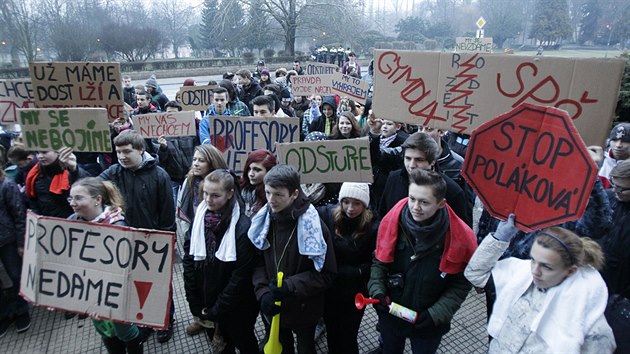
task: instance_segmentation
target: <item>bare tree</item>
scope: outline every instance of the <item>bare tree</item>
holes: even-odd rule
[[[158,16],[159,26],[164,32],[165,39],[167,40],[172,47],[173,52],[176,58],[179,58],[179,48],[185,44],[188,34],[188,30],[192,17],[193,11],[192,7],[184,5],[178,0],[161,0],[156,4]]]
[[[12,49],[12,54],[16,51],[24,56],[28,62],[32,62],[36,60],[38,49],[38,41],[40,33],[38,12],[37,14],[34,4],[28,1],[10,0],[4,0],[0,2],[0,20],[2,24],[3,30],[9,37],[9,44]],[[14,61],[17,61],[15,55],[12,55]]]

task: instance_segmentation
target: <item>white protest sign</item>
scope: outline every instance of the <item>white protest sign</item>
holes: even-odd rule
[[[331,87],[332,77],[333,75],[326,74],[322,75],[295,75],[291,77],[291,88],[293,96],[309,96],[313,95],[328,96],[334,94]]]
[[[34,108],[35,104],[32,87],[30,79],[12,79],[10,80],[0,80],[0,123],[5,124],[13,124],[18,123],[18,116],[17,109],[22,108]]]
[[[492,53],[492,46],[493,44],[492,37],[474,38],[476,37],[456,37],[456,44],[455,48],[456,52],[471,52]]]
[[[96,107],[105,108],[110,121],[123,117],[123,102],[120,63],[90,62],[40,62],[28,64],[31,75],[33,94],[38,108]]]
[[[67,108],[65,109],[18,109],[19,120],[25,144],[28,150],[35,151],[41,151],[58,150],[63,147],[69,147],[78,152],[112,152],[111,139],[106,110],[102,108]]]
[[[185,111],[205,111],[213,101],[213,91],[218,85],[207,85],[205,86],[182,86],[176,95],[176,99]]]
[[[369,87],[368,82],[354,77],[336,72],[338,73],[333,74],[331,80],[331,87],[333,91],[341,96],[345,96],[354,101],[362,104],[366,104]]]
[[[161,136],[169,137],[186,136],[196,136],[195,111],[181,111],[179,112],[167,112],[151,113],[133,116],[134,124],[134,128],[145,138],[157,138]]]
[[[304,67],[303,67],[305,75],[327,75],[332,74],[340,70],[337,65],[317,62],[306,62]]]
[[[125,323],[135,323],[163,329],[168,325],[170,301],[169,295],[174,259],[174,233],[82,222],[39,216],[29,211],[27,219],[23,264],[21,278],[21,295],[30,301],[40,305],[78,313],[96,313],[99,317]]]
[[[372,168],[369,147],[369,143],[367,138],[332,140],[294,143],[281,143],[276,145],[279,163],[293,165],[301,174],[301,183],[306,184],[310,183],[357,182],[371,183],[373,179]]]

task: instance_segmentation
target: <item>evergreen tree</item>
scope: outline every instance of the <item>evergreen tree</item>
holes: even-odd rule
[[[269,47],[273,44],[274,38],[272,31],[269,30],[270,24],[270,16],[266,13],[260,10],[263,5],[263,0],[253,0],[249,8],[247,22],[243,39],[243,47],[250,49],[250,50],[257,49],[260,57],[260,51],[265,48]]]
[[[218,17],[215,23],[215,35],[217,39],[218,45],[221,49],[228,50],[234,55],[236,50],[242,48],[242,37],[245,32],[245,19],[243,8],[238,0],[222,0],[218,7]]]
[[[218,0],[204,0],[202,12],[202,20],[201,27],[199,30],[200,35],[199,42],[199,46],[202,48],[213,50],[218,47],[218,41],[216,36],[215,29],[217,19],[218,11]]]
[[[583,45],[586,41],[590,41],[595,39],[598,31],[598,22],[602,14],[602,10],[599,3],[599,0],[587,0],[583,5],[581,9],[581,16],[579,38],[579,43]]]
[[[536,39],[546,46],[559,44],[561,40],[570,36],[572,32],[570,21],[568,6],[566,0],[537,0],[530,34],[530,38]]]

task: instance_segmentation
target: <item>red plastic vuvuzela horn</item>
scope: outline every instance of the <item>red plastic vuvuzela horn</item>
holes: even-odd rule
[[[379,303],[381,301],[377,299],[368,298],[364,297],[361,293],[357,293],[355,297],[355,305],[357,309],[362,310],[366,305]]]

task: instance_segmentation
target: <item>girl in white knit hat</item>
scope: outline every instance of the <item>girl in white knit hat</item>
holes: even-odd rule
[[[368,209],[370,198],[369,186],[365,183],[354,183],[346,182],[341,186],[338,204],[326,206],[318,209],[321,217],[333,235],[333,241],[338,269],[338,274],[331,287],[326,294],[324,316],[326,326],[329,354],[339,353],[358,354],[357,334],[363,315],[363,310],[359,311],[355,306],[354,301],[355,295],[360,292],[367,297],[367,290],[366,285],[370,275],[370,268],[379,223],[374,219],[372,211]]]

